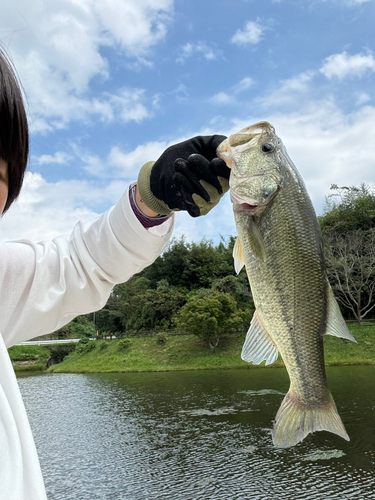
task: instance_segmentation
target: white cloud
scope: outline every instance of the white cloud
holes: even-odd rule
[[[361,92],[358,96],[356,103],[359,107],[360,106],[370,101],[371,99],[371,98],[367,93],[363,92]]]
[[[211,98],[211,101],[217,104],[231,104],[235,101],[234,96],[224,92],[220,92],[216,94]]]
[[[232,104],[236,102],[236,96],[252,87],[255,82],[251,77],[245,77],[238,83],[234,85],[230,88],[228,92],[220,92],[214,95],[211,99],[211,101],[217,104]]]
[[[288,106],[289,110],[299,109],[301,106],[305,107],[311,100],[306,101],[306,97],[312,92],[312,81],[317,72],[311,71],[306,71],[289,79],[284,80],[277,84],[274,90],[267,91],[260,97],[256,100],[260,105],[267,110],[271,108],[278,108]]]
[[[109,78],[109,69],[107,61],[100,51],[104,48],[111,48],[120,52],[129,57],[137,58],[144,61],[150,48],[164,38],[173,10],[173,0],[69,0],[57,0],[53,2],[46,2],[42,0],[3,0],[0,22],[0,31],[3,37],[9,35],[9,49],[26,92],[33,130],[46,133],[56,128],[64,127],[71,120],[86,120],[94,114],[105,120],[113,119],[119,106],[119,101],[90,92],[93,79],[100,82]],[[124,120],[133,119],[137,120],[148,114],[138,106],[136,110],[120,115]],[[125,99],[120,90],[118,98]],[[126,97],[126,108],[130,100]]]
[[[34,157],[33,160],[36,164],[40,165],[49,164],[65,164],[69,162],[73,157],[67,153],[58,151],[53,155],[42,155],[39,157]]]
[[[257,19],[257,22],[252,21],[248,21],[245,25],[243,30],[238,29],[234,35],[231,39],[231,42],[238,45],[257,44],[263,39],[264,27],[260,25]]]
[[[181,47],[178,57],[177,56],[176,62],[183,63],[188,59],[192,57],[197,55],[202,56],[209,61],[217,59],[221,57],[222,55],[221,51],[214,49],[210,47],[204,42],[200,42],[194,43],[188,43]]]
[[[375,71],[375,60],[372,54],[365,55],[361,54],[357,54],[352,56],[343,51],[343,53],[332,55],[325,59],[325,61],[320,71],[323,74],[329,79],[335,78],[335,77],[341,80],[349,76],[359,77],[363,76],[366,71]]]
[[[235,94],[237,94],[247,90],[253,86],[254,84],[254,80],[250,77],[245,77],[237,84],[232,87],[234,88],[232,88]]]
[[[81,220],[89,220],[98,215],[95,211],[95,206],[101,205],[109,208],[113,203],[119,199],[125,187],[125,182],[115,181],[104,187],[86,181],[70,180],[72,181],[47,182],[40,174],[28,172],[19,198],[1,220],[0,225],[0,237],[3,241],[17,239],[30,239],[36,241],[51,239],[60,234],[70,233],[77,222]]]
[[[123,88],[115,95],[107,94],[113,110],[118,113],[120,119],[125,122],[133,120],[137,122],[141,121],[149,116],[149,112],[146,107],[144,102],[145,100],[145,93],[144,89],[136,89]]]
[[[136,180],[140,169],[147,161],[156,161],[163,152],[170,144],[166,142],[150,142],[138,146],[132,151],[126,152],[122,151],[118,146],[112,147],[106,159],[102,159],[76,149],[77,155],[83,160],[85,170],[92,175],[101,178],[116,178],[132,180]],[[178,140],[174,142],[180,142]]]

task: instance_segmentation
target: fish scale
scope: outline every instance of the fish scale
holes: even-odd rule
[[[246,361],[257,363],[265,360],[267,364],[272,363],[281,354],[290,378],[290,388],[276,416],[273,433],[274,444],[281,447],[293,446],[304,438],[308,433],[320,430],[327,430],[349,439],[338,413],[327,384],[324,361],[323,336],[326,333],[354,340],[346,326],[327,280],[319,225],[311,202],[301,176],[287,154],[282,142],[271,125],[265,122],[247,128],[223,142],[216,152],[231,167],[230,190],[238,236],[234,250],[235,264],[237,272],[245,265],[256,309],[244,345],[242,356]]]

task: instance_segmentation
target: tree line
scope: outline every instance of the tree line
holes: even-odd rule
[[[244,270],[236,277],[234,270],[232,252],[236,237],[223,238],[217,246],[211,241],[204,239],[198,243],[188,241],[183,237],[173,240],[161,256],[150,266],[126,282],[115,287],[105,307],[95,315],[95,324],[92,314],[78,318],[59,331],[60,336],[122,336],[147,335],[151,332],[170,331],[193,333],[204,338],[212,350],[218,345],[220,337],[225,334],[245,333],[248,327],[255,308],[246,274]],[[327,198],[323,215],[318,218],[321,227],[326,261],[327,274],[336,297],[347,320],[354,319],[360,322],[366,317],[371,317],[375,312],[375,194],[371,187],[363,184],[358,187],[341,187],[333,185]]]

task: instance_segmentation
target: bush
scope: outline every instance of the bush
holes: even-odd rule
[[[126,350],[130,349],[131,345],[131,340],[129,339],[124,339],[120,341],[119,340],[118,349],[121,350]]]
[[[54,364],[62,362],[64,359],[66,357],[75,350],[77,346],[76,345],[75,343],[70,343],[68,344],[61,344],[53,345],[50,349],[49,347],[50,355],[50,364]]]
[[[157,344],[162,345],[163,345],[167,343],[168,339],[167,335],[164,333],[158,333],[156,336],[156,340]]]
[[[76,351],[79,353],[84,353],[89,352],[94,349],[95,349],[96,345],[96,341],[88,340],[86,343],[86,339],[81,339],[77,346]]]
[[[99,342],[99,348],[100,350],[104,350],[108,348],[109,344],[110,343],[104,340]]]

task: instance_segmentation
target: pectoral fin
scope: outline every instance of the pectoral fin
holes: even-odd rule
[[[349,330],[343,317],[338,304],[334,296],[331,286],[327,284],[328,288],[327,299],[328,302],[327,307],[327,325],[325,334],[335,336],[356,342],[357,342]]]
[[[234,265],[236,274],[239,274],[241,270],[245,264],[244,254],[242,245],[240,240],[237,236],[233,250]]]
[[[244,361],[251,362],[258,364],[265,360],[267,365],[272,363],[278,359],[278,351],[275,345],[261,323],[257,312],[255,312],[252,319],[241,354],[241,357]]]
[[[249,243],[252,251],[255,256],[259,259],[264,262],[266,259],[267,253],[266,255],[266,250],[262,235],[259,229],[258,225],[252,216],[249,223],[248,232]]]

